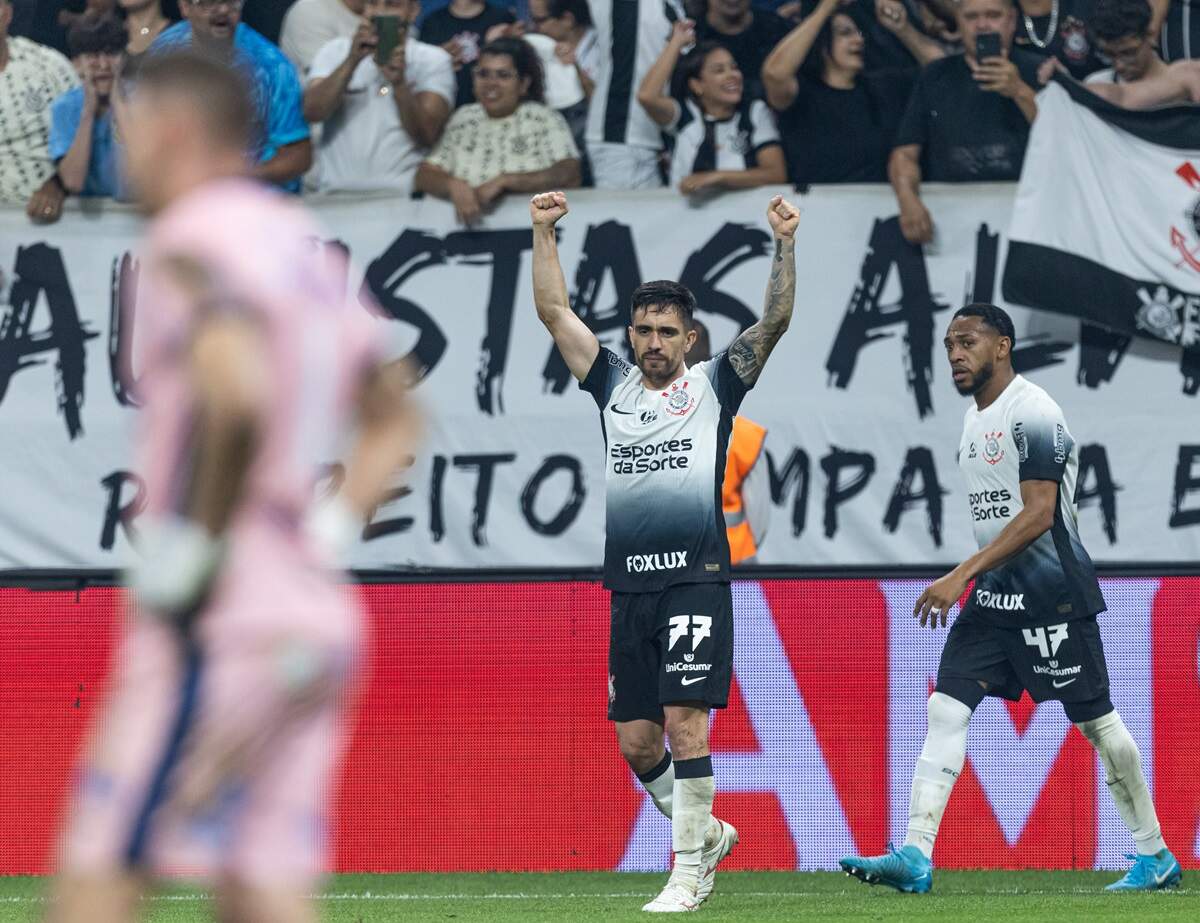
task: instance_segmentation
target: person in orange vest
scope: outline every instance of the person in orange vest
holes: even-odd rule
[[[734,418],[728,449],[722,492],[722,500],[732,565],[756,563],[757,552],[767,532],[771,509],[769,475],[764,448],[767,429],[741,415]],[[695,323],[697,338],[687,355],[688,362],[693,364],[711,359],[712,354],[709,330],[698,319]]]

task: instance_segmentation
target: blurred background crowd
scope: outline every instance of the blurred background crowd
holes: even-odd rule
[[[581,186],[618,190],[669,186],[690,197],[761,185],[892,182],[907,239],[928,242],[933,228],[920,196],[920,182],[1017,180],[1036,107],[1035,92],[1054,66],[1085,82],[1132,85],[1162,77],[1174,63],[1200,56],[1200,12],[1193,18],[1190,0],[654,0],[521,0],[515,8],[481,0],[52,0],[0,0],[0,201],[22,204],[36,222],[54,221],[68,195],[125,198],[118,127],[123,81],[154,51],[189,44],[230,58],[253,86],[260,131],[252,156],[261,179],[297,193],[384,190],[449,199],[463,223],[472,224],[505,195]]]

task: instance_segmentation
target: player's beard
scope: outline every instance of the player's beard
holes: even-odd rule
[[[990,381],[994,374],[994,363],[988,362],[980,368],[978,372],[973,375],[968,383],[964,385],[955,382],[955,386],[959,393],[964,396],[972,396],[978,394]]]
[[[651,364],[647,363],[644,354],[636,357],[638,366],[642,373],[645,380],[656,386],[666,385],[675,380],[683,372],[683,362],[681,358],[674,366],[669,368],[670,358],[660,353],[657,358],[661,357],[662,361]]]

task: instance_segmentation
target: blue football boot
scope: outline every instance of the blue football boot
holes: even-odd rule
[[[850,856],[840,860],[840,866],[848,874],[872,885],[883,884],[905,893],[928,893],[932,888],[932,864],[915,845],[907,845],[897,851],[890,843],[887,854],[875,857],[864,857]]]
[[[1126,855],[1135,862],[1132,867],[1122,879],[1107,886],[1105,890],[1110,892],[1125,891],[1152,891],[1180,886],[1182,875],[1180,865],[1169,849],[1165,849],[1154,855]]]

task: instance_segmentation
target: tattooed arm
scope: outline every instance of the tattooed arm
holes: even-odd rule
[[[768,357],[789,325],[793,311],[795,294],[795,270],[794,237],[800,214],[799,210],[780,195],[771,200],[768,211],[768,217],[775,239],[775,250],[762,318],[738,336],[728,349],[728,357],[732,367],[748,388],[755,384]]]

